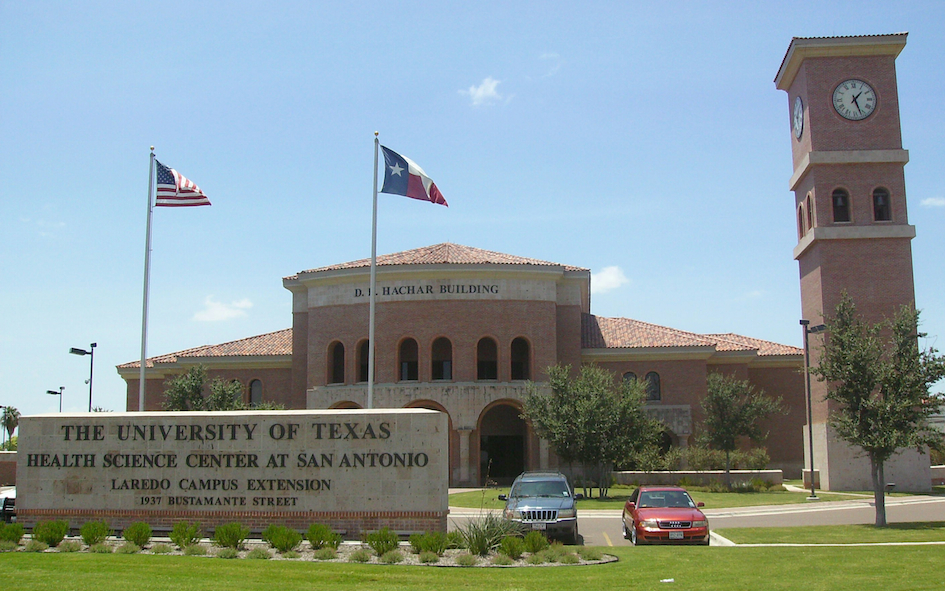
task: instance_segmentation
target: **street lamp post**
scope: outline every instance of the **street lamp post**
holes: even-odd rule
[[[45,394],[59,396],[59,412],[62,413],[62,394],[65,386],[60,386],[59,391],[51,390],[47,390]]]
[[[809,327],[810,321],[802,318],[799,322],[803,329],[804,333],[805,371],[805,387],[807,407],[808,438],[809,442],[810,472],[810,479],[811,493],[807,500],[819,500],[815,493],[813,432],[812,423],[812,402],[810,372],[810,362],[809,335],[822,332],[826,329],[826,325],[822,324],[813,327]]]
[[[83,349],[75,348],[70,348],[69,353],[81,356],[88,355],[90,356],[90,377],[88,382],[89,384],[89,404],[88,411],[92,412],[92,382],[94,370],[94,350],[98,343],[91,343],[89,351]]]

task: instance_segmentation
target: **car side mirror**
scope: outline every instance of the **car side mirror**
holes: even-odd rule
[[[629,510],[634,510],[635,508],[635,503],[628,501],[626,505],[626,508]]]
[[[697,502],[696,506],[701,508],[705,506],[705,503],[703,502]]]
[[[574,495],[574,499],[576,500],[580,500],[584,499],[584,495],[581,493],[577,493]]]
[[[499,494],[497,498],[501,501],[507,501],[508,499],[507,495],[503,494]]]

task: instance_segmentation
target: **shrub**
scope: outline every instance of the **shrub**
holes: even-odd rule
[[[538,552],[529,555],[526,559],[526,563],[533,565],[539,565],[544,564],[546,560],[544,553]]]
[[[421,551],[418,558],[420,563],[427,564],[433,564],[439,562],[440,556],[434,552]]]
[[[24,527],[20,524],[17,523],[5,524],[0,523],[0,541],[7,541],[15,543],[13,544],[18,544],[25,532]]]
[[[739,459],[739,464],[743,469],[754,470],[765,470],[770,462],[770,458],[766,448],[754,448],[746,452],[735,452]]]
[[[334,560],[337,556],[337,550],[330,546],[326,546],[314,552],[313,557],[314,560]]]
[[[199,522],[193,524],[186,522],[176,522],[170,534],[170,538],[171,542],[183,550],[188,547],[196,545],[202,537]]]
[[[0,552],[8,552],[15,551],[18,547],[18,543],[7,540],[0,540]]]
[[[579,563],[581,559],[577,554],[573,553],[566,553],[561,557],[560,562],[563,564],[571,565]]]
[[[268,543],[279,552],[284,553],[293,550],[298,547],[302,540],[302,535],[294,529],[279,525],[271,525],[262,532],[262,539]]]
[[[288,559],[296,559],[300,557],[300,555],[297,551],[293,550],[288,550],[290,551],[287,551],[282,554],[283,558]]]
[[[518,523],[501,518],[495,513],[491,512],[469,520],[465,525],[460,526],[458,530],[462,535],[465,547],[472,553],[483,556],[496,549],[506,536],[516,534],[521,531],[521,527]]]
[[[508,536],[503,539],[498,548],[498,552],[514,560],[518,560],[523,554],[525,550],[525,542],[521,537],[515,536]]]
[[[584,560],[589,561],[598,561],[602,559],[603,555],[602,551],[599,548],[583,546],[577,547],[577,554],[581,556]]]
[[[318,550],[325,547],[330,547],[336,550],[342,540],[341,535],[334,532],[327,525],[316,523],[310,526],[307,532],[306,537],[314,550]]]
[[[382,556],[386,553],[399,547],[399,539],[396,533],[385,526],[378,531],[367,533],[365,539],[366,544],[374,551],[377,556]]]
[[[272,557],[269,551],[264,548],[260,547],[256,547],[251,550],[247,553],[246,558],[251,559],[263,559],[268,560]]]
[[[549,545],[547,538],[539,531],[534,530],[527,533],[524,538],[524,543],[526,551],[532,553],[537,553],[547,548]]]
[[[81,551],[83,545],[77,541],[73,540],[66,540],[57,545],[57,550],[60,552],[68,553]]]
[[[49,548],[49,545],[45,543],[35,539],[31,539],[25,546],[25,551],[30,552],[43,552]]]
[[[369,562],[371,557],[369,552],[364,549],[359,549],[349,555],[349,561],[352,562],[364,563]]]
[[[221,547],[228,548],[232,548],[238,550],[242,549],[244,542],[249,534],[250,529],[237,522],[230,522],[219,526],[215,529],[213,539],[215,544]]]
[[[136,522],[129,525],[122,533],[122,537],[126,540],[142,548],[148,544],[152,535],[152,529],[147,523],[141,522]]]
[[[447,547],[447,536],[441,532],[428,532],[419,536],[416,540],[416,544],[415,548],[417,553],[424,552],[432,552],[440,556],[444,553]],[[414,538],[416,535],[411,536],[411,545],[414,546]]]
[[[207,547],[196,543],[194,543],[183,547],[183,551],[186,556],[203,556],[207,555],[208,551]]]
[[[43,543],[50,547],[55,547],[63,540],[68,533],[69,529],[68,522],[61,520],[38,521],[33,529],[32,535],[33,539]]]
[[[419,533],[414,533],[409,536],[408,541],[411,547],[411,551],[416,554],[418,554],[421,552],[420,543],[421,545],[421,540],[425,534]]]
[[[239,557],[239,553],[236,549],[232,548],[222,548],[216,553],[216,557],[223,559],[235,559]]]
[[[151,548],[151,552],[155,554],[166,554],[170,553],[174,549],[170,545],[163,543],[155,543]]]
[[[499,566],[508,566],[514,563],[513,559],[509,556],[504,554],[498,554],[492,558],[492,564]]]
[[[108,536],[112,533],[107,523],[103,520],[101,521],[89,521],[83,524],[80,529],[80,534],[84,542],[89,546],[104,542]]]
[[[105,543],[100,543],[89,547],[88,551],[92,553],[112,553],[113,551],[112,547]]]
[[[446,539],[446,545],[447,549],[458,549],[465,548],[465,543],[462,534],[458,531],[454,531],[447,532]]]
[[[474,566],[478,563],[478,556],[474,554],[470,553],[465,553],[457,556],[455,559],[456,564],[467,567]]]
[[[140,547],[132,542],[126,541],[117,547],[115,551],[118,554],[135,554],[141,551]]]
[[[388,564],[394,564],[402,562],[404,560],[404,556],[402,552],[398,549],[394,549],[387,552],[383,554],[380,558],[381,562]]]

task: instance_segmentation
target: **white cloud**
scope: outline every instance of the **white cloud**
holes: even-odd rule
[[[497,86],[501,81],[495,79],[487,76],[479,86],[472,86],[467,90],[459,90],[461,94],[469,96],[473,106],[479,106],[492,104],[497,101],[501,100],[502,96],[496,90]]]
[[[246,310],[252,307],[252,302],[247,299],[238,300],[227,304],[220,302],[214,300],[212,296],[208,296],[205,300],[205,308],[194,315],[194,320],[205,322],[221,321],[246,316],[247,314]]]
[[[554,52],[547,52],[540,55],[539,59],[552,62],[545,73],[540,77],[544,78],[551,77],[557,74],[561,66],[561,60],[560,55]]]
[[[600,272],[592,273],[591,290],[592,294],[608,292],[618,288],[630,282],[621,269],[617,266],[610,266],[602,268]]]
[[[945,197],[933,197],[921,200],[921,205],[925,207],[945,207]]]

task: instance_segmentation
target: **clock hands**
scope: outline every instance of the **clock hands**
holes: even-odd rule
[[[852,101],[856,106],[858,110],[858,111],[862,113],[862,110],[858,103],[858,100],[857,100],[860,95],[862,95],[863,91],[861,91],[861,92],[857,94],[852,96]]]

